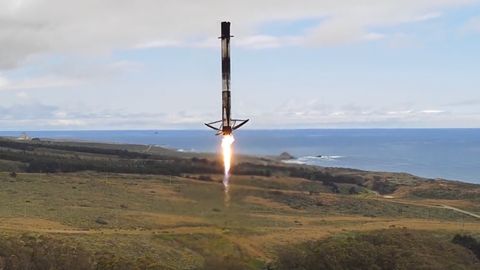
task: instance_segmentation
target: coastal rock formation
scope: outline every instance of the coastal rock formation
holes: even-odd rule
[[[296,158],[287,152],[284,152],[282,153],[278,156],[279,161],[280,160],[289,160],[294,159]]]

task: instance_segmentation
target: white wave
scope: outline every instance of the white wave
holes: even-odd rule
[[[301,161],[298,159],[292,159],[290,160],[282,160],[283,163],[294,164],[298,164],[303,165],[301,164],[306,164],[305,162]]]
[[[192,153],[196,152],[196,150],[192,148],[190,149],[184,149],[180,148],[175,150],[178,152],[187,153]]]
[[[344,156],[334,155],[322,155],[320,156],[308,156],[300,157],[296,159],[286,160],[285,160],[281,162],[292,164],[310,164],[322,161],[335,161],[339,159],[344,158]]]

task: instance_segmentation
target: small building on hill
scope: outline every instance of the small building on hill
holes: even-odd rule
[[[25,133],[27,132],[23,132],[17,139],[18,140],[25,141],[29,141],[32,139]]]

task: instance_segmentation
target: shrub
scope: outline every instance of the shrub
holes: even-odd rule
[[[452,243],[460,245],[470,250],[475,254],[478,259],[480,259],[480,241],[477,241],[476,239],[469,235],[464,235],[456,234],[452,240]]]
[[[477,269],[479,261],[465,249],[447,241],[438,239],[434,234],[401,229],[390,229],[367,233],[363,233],[340,237],[333,237],[323,241],[308,242],[296,247],[283,248],[278,253],[278,257],[271,267],[277,270],[311,270],[315,269],[332,270],[337,269],[341,270],[354,269],[360,270],[391,269],[403,270],[424,269]],[[467,239],[468,243],[472,241]]]

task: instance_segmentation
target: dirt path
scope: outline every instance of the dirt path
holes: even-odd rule
[[[424,207],[437,208],[441,208],[450,210],[470,216],[476,218],[480,219],[480,215],[464,210],[451,206],[445,204],[441,204],[446,201],[445,200],[441,200],[437,201],[433,200],[423,201],[411,201],[400,199],[388,198],[382,197],[384,198],[374,198],[377,200],[392,202],[404,204],[409,205],[420,206]]]
[[[151,150],[152,146],[153,145],[149,145],[148,148],[143,152],[147,153]]]
[[[455,211],[461,213],[477,218],[479,218],[480,220],[480,215],[478,215],[474,213],[459,209],[451,206],[445,205],[441,205],[441,207]]]

